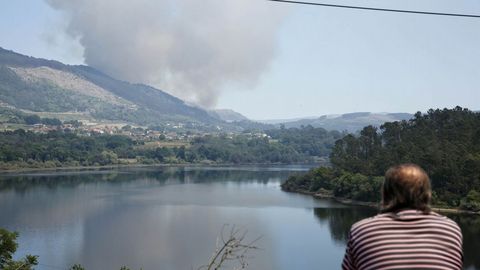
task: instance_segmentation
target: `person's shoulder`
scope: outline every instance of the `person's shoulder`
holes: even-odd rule
[[[460,232],[461,232],[461,230],[458,224],[453,220],[448,217],[432,211],[430,214],[433,218],[435,221],[440,222],[446,225],[448,225],[457,230]]]
[[[392,219],[388,214],[382,213],[384,214],[378,214],[374,216],[367,218],[361,220],[353,224],[350,231],[353,232],[360,230],[362,228],[378,225],[380,223],[391,220]]]

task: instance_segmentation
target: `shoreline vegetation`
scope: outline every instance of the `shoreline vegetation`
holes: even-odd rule
[[[217,167],[240,166],[272,166],[279,165],[277,166],[286,165],[314,165],[312,164],[299,163],[283,164],[279,163],[275,164],[269,163],[253,163],[237,164],[231,163],[215,164],[201,163],[155,164],[143,164],[137,163],[135,164],[122,164],[98,166],[78,166],[47,168],[22,168],[6,170],[0,170],[0,176],[4,175],[40,172],[49,172],[56,173],[54,172],[84,171],[127,168],[155,168],[178,167],[186,166],[201,167],[212,166]],[[379,209],[379,203],[355,200],[334,196],[331,191],[322,190],[321,192],[315,192],[299,189],[297,190],[285,189],[282,184],[282,190],[286,192],[308,195],[318,199],[331,200],[345,205],[362,206]],[[480,212],[477,212],[455,208],[445,208],[432,206],[432,210],[443,213],[474,214],[480,215]]]
[[[318,166],[318,163],[306,163],[302,162],[296,163],[240,163],[210,163],[200,162],[198,163],[163,163],[145,164],[141,163],[119,164],[106,165],[92,166],[75,166],[53,167],[24,167],[12,169],[0,169],[0,176],[8,174],[12,174],[34,172],[55,172],[82,171],[105,170],[111,169],[132,168],[156,168],[179,167],[189,166],[190,167],[211,167],[250,166],[297,166],[295,165],[302,166],[300,165],[309,166]]]
[[[345,198],[337,197],[331,194],[320,193],[303,190],[285,190],[282,188],[283,191],[287,192],[300,194],[312,196],[316,199],[327,200],[331,200],[345,205],[358,206],[368,207],[372,208],[379,209],[380,206],[378,202],[373,202],[359,201]],[[474,212],[476,211],[465,210],[457,208],[444,208],[433,205],[430,209],[435,212],[449,214],[447,213],[453,214],[457,214],[480,215],[480,211]]]
[[[330,156],[331,167],[322,167],[313,169],[302,175],[294,175],[282,184],[282,189],[288,191],[312,193],[316,196],[329,197],[352,204],[375,204],[380,201],[380,192],[386,170],[392,166],[404,163],[412,163],[417,164],[425,170],[430,177],[432,188],[432,204],[436,210],[444,212],[480,213],[480,113],[459,107],[453,109],[429,110],[427,114],[417,113],[410,121],[388,122],[379,127],[367,126],[357,135],[349,134],[336,141]]]
[[[141,164],[145,165],[168,164],[281,164],[304,163],[319,163],[326,160],[334,144],[335,140],[341,138],[342,134],[335,131],[327,131],[322,128],[305,127],[300,129],[294,128],[265,131],[264,133],[249,132],[240,134],[198,134],[191,138],[172,140],[161,137],[149,140],[142,140],[122,135],[113,135],[97,134],[89,136],[62,131],[52,131],[45,133],[38,133],[21,129],[10,131],[0,132],[0,170],[13,170],[27,168],[96,167],[100,166]]]

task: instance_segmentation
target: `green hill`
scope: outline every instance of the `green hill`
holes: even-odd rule
[[[187,104],[183,101],[158,89],[142,84],[134,84],[113,78],[91,67],[66,65],[59,62],[26,56],[0,48],[0,104],[4,107],[8,107],[29,112],[46,112],[59,114],[78,115],[78,118],[89,118],[100,121],[116,121],[132,123],[143,125],[164,125],[168,123],[185,125],[202,129],[215,129],[219,127],[227,129],[235,129],[236,127],[210,115],[207,111]]]

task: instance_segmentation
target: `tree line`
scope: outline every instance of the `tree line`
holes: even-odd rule
[[[301,190],[313,192],[328,191],[334,196],[363,201],[377,202],[379,198],[379,192],[385,171],[391,166],[403,163],[415,163],[424,168],[431,178],[433,193],[433,202],[436,206],[461,208],[467,210],[480,211],[480,114],[460,107],[454,109],[430,110],[425,114],[418,112],[410,121],[388,122],[378,128],[371,126],[364,127],[358,136],[349,134],[336,141],[330,156],[331,167],[314,169],[305,175],[291,177],[283,186],[285,190]]]
[[[300,129],[285,129],[270,132],[271,135],[262,134],[259,136],[250,134],[222,135],[196,137],[183,146],[169,147],[165,146],[151,147],[143,147],[144,142],[135,140],[129,137],[120,135],[100,135],[84,136],[62,131],[53,131],[43,134],[22,130],[0,132],[0,169],[12,169],[30,167],[36,168],[51,167],[100,166],[130,163],[154,164],[199,163],[237,164],[258,163],[297,163],[313,161],[314,157],[327,156],[337,138],[341,137],[339,132],[329,132],[320,128],[305,127]]]

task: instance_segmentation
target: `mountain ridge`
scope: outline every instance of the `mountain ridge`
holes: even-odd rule
[[[278,127],[283,126],[286,128],[298,128],[302,126],[306,126],[321,127],[327,130],[335,130],[352,132],[354,133],[369,125],[379,126],[386,122],[390,122],[408,120],[412,118],[414,114],[406,113],[390,113],[382,112],[384,113],[364,112],[355,112],[351,113],[322,115],[318,117],[310,117],[289,119],[267,120],[258,120],[259,122],[274,125]]]
[[[138,83],[132,83],[112,77],[102,71],[86,65],[67,65],[55,60],[50,60],[28,56],[0,47],[0,107],[6,107],[20,110],[26,113],[50,113],[60,117],[64,116],[91,119],[102,122],[116,122],[164,128],[170,126],[180,126],[190,129],[202,131],[229,131],[258,130],[276,128],[283,126],[287,128],[297,128],[303,126],[323,127],[327,130],[335,130],[355,132],[368,125],[379,126],[385,122],[409,120],[414,114],[404,113],[382,113],[360,112],[276,120],[259,120],[253,121],[239,113],[228,109],[207,110],[188,103],[170,94],[149,85]]]
[[[114,78],[93,67],[82,65],[67,65],[54,60],[48,60],[20,54],[0,47],[0,101],[21,110],[27,110],[35,112],[47,112],[64,113],[73,111],[84,113],[100,120],[119,121],[144,125],[160,125],[170,122],[180,122],[195,127],[214,129],[220,126],[230,129],[235,128],[222,120],[211,116],[207,111],[187,104],[182,100],[161,90],[144,84],[132,83]],[[82,84],[94,84],[97,88],[88,93],[75,89],[75,85]],[[92,91],[96,93],[108,93],[116,97],[122,104],[115,104],[114,98],[105,99],[92,95]],[[56,75],[61,76],[60,80],[67,80],[63,85],[51,77]],[[72,85],[69,90],[65,85]],[[46,74],[52,75],[49,78]]]
[[[240,113],[230,109],[212,109],[214,110],[209,110],[209,114],[214,117],[222,120],[228,122],[248,121],[250,120],[245,116]]]

